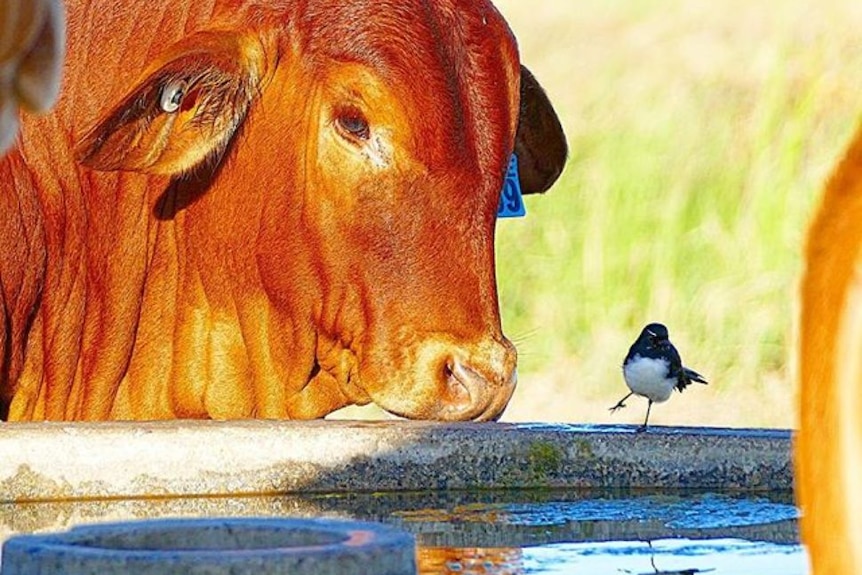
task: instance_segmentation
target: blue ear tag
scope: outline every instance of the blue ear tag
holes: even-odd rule
[[[526,214],[525,206],[522,195],[519,177],[517,156],[513,153],[510,158],[504,184],[498,205],[497,218],[512,217],[524,217]]]

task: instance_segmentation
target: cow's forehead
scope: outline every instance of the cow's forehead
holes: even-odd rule
[[[298,43],[313,60],[325,65],[332,60],[361,63],[371,68],[412,104],[407,109],[417,130],[433,138],[434,133],[454,147],[459,154],[468,153],[484,164],[483,158],[497,148],[504,150],[510,147],[517,119],[513,109],[518,101],[514,96],[519,70],[516,44],[506,23],[493,6],[484,0],[358,0],[354,1],[310,0],[302,14],[303,23],[297,28],[302,37]]]
[[[413,54],[428,48],[429,41],[441,47],[451,46],[453,40],[460,39],[462,45],[470,33],[481,33],[481,29],[485,28],[493,33],[506,26],[501,16],[489,1],[483,0],[309,0],[300,8],[298,17],[302,20],[299,29],[306,32],[316,32],[311,39],[325,42],[327,48],[357,54],[366,48],[377,45],[388,45],[394,50],[408,49]]]

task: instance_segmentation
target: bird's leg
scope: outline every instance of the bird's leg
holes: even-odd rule
[[[614,406],[608,410],[612,413],[618,410],[618,409],[626,407],[624,403],[634,392],[631,392],[623,398]]]
[[[643,425],[637,429],[637,432],[644,432],[647,430],[648,420],[652,403],[653,403],[652,399],[648,400],[648,407],[647,409],[645,421]]]

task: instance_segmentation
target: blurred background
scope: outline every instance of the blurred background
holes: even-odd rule
[[[498,271],[504,328],[520,351],[519,386],[503,420],[641,423],[647,401],[631,399],[627,408],[612,415],[607,410],[627,392],[619,365],[642,326],[653,320],[665,323],[686,364],[705,375],[711,385],[691,388],[652,409],[651,424],[793,427],[796,419],[793,355],[796,294],[805,229],[823,184],[862,118],[862,2],[849,0],[565,0],[495,0],[519,40],[523,60],[547,90],[567,133],[572,155],[560,182],[545,197],[527,198],[528,218],[498,223]]]

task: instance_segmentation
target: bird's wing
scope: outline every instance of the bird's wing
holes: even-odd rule
[[[665,355],[669,363],[669,370],[668,377],[675,379],[677,382],[675,386],[681,392],[690,382],[686,379],[680,356],[676,348],[671,345],[665,349]]]

